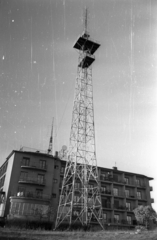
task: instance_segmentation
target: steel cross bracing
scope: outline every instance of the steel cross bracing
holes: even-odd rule
[[[96,155],[95,142],[94,117],[93,98],[92,73],[92,65],[85,67],[90,63],[87,63],[87,55],[92,59],[95,57],[88,52],[81,49],[79,52],[79,61],[78,66],[76,83],[75,90],[75,96],[72,116],[72,120],[70,138],[69,151],[69,155],[65,170],[58,209],[55,228],[59,227],[59,224],[66,223],[70,226],[74,224],[88,225],[93,222],[97,222],[103,229],[102,210],[101,199],[99,183],[98,176]]]

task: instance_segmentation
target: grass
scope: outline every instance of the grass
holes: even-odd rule
[[[70,232],[64,232],[50,231],[30,230],[18,230],[6,228],[0,228],[0,240],[18,240],[16,239],[23,240],[74,240],[92,240],[90,239],[97,240],[149,240],[157,240],[157,230],[151,231],[144,231],[138,234],[134,231],[109,231],[89,232],[76,231]]]

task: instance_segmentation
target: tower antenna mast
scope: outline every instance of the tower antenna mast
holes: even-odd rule
[[[75,89],[74,105],[73,105],[71,129],[68,153],[68,159],[66,164],[60,197],[56,220],[55,229],[59,228],[63,224],[67,224],[67,227],[72,227],[75,225],[86,226],[98,224],[103,228],[103,216],[99,183],[97,165],[95,141],[95,132],[93,98],[92,69],[92,64],[95,60],[94,54],[100,46],[98,42],[91,40],[90,36],[87,32],[87,8],[85,14],[85,31],[78,39],[74,45],[74,48],[79,51],[77,74]]]
[[[87,24],[88,16],[87,7],[85,7],[85,33],[87,33]]]

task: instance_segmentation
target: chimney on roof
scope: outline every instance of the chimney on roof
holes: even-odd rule
[[[58,151],[55,151],[55,158],[58,158]]]
[[[117,170],[119,169],[115,166],[114,165],[113,170]]]

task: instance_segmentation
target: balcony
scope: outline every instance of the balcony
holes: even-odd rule
[[[111,209],[109,210],[113,209],[113,205],[111,203],[107,203],[103,204],[102,202],[102,208],[107,209]]]
[[[27,164],[23,164],[22,163],[21,168],[26,169],[30,169],[42,171],[46,172],[47,170],[47,165],[38,165],[32,164],[34,165]]]
[[[136,182],[132,180],[126,181],[124,179],[124,184],[126,185],[135,187],[136,186]]]
[[[146,185],[145,184],[141,182],[139,183],[135,182],[135,186],[138,188],[146,188]]]
[[[154,203],[154,199],[152,197],[151,199],[151,203]]]
[[[131,180],[128,181],[124,180],[124,184],[129,186],[141,188],[145,188],[146,187],[145,183],[139,182],[141,183]]]
[[[122,205],[118,206],[114,206],[114,209],[120,211],[125,211],[126,210],[126,206],[125,205]]]
[[[113,190],[113,193],[114,197],[118,197],[125,198],[125,192],[121,191],[115,192]]]
[[[19,183],[28,184],[37,185],[41,186],[45,186],[46,182],[45,179],[40,179],[33,177],[35,178],[31,177],[20,177],[19,182]]]
[[[111,195],[113,193],[109,190],[105,190],[101,189],[101,194],[104,195]]]
[[[124,185],[125,183],[125,181],[121,179],[118,179],[114,177],[113,178],[112,182],[115,184],[117,184]]]
[[[45,200],[43,201],[47,200],[46,201],[50,200],[50,195],[42,194],[37,193],[37,192],[28,191],[24,191],[22,192],[18,192],[11,194],[11,197],[21,198],[19,199],[25,198],[39,200]]]
[[[136,200],[136,196],[134,194],[132,195],[125,194],[126,198],[132,199]]]
[[[153,187],[151,186],[149,187],[150,191],[153,191]]]
[[[113,176],[111,175],[106,176],[100,175],[100,181],[105,181],[106,182],[107,181],[112,182],[113,180]]]

